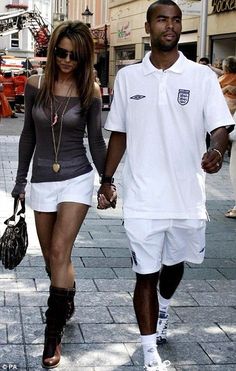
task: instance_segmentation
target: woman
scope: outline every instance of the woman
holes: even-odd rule
[[[67,21],[57,26],[51,37],[48,52],[45,76],[32,75],[28,80],[25,92],[25,121],[19,144],[19,162],[15,187],[12,193],[13,197],[24,197],[27,173],[34,152],[31,185],[31,206],[34,211],[37,233],[48,273],[51,279],[50,293],[46,315],[45,341],[42,362],[43,367],[48,368],[56,367],[60,363],[62,331],[67,319],[73,314],[74,306],[73,300],[75,293],[75,278],[71,258],[73,244],[91,204],[92,198],[94,178],[94,171],[86,156],[86,152],[83,142],[85,127],[87,131],[90,150],[95,166],[100,175],[104,166],[106,148],[101,129],[101,99],[99,86],[94,82],[93,69],[94,43],[89,29],[84,23],[77,21],[73,22]]]
[[[236,101],[236,57],[230,56],[223,60],[223,65],[222,63],[224,73],[219,79],[220,84],[227,103],[232,115],[234,115],[235,119]],[[233,188],[235,200],[235,205],[225,213],[225,216],[229,218],[236,218],[236,146],[235,129],[230,135],[230,139],[232,143],[231,150],[229,171],[230,169],[230,177]]]
[[[233,188],[234,198],[234,206],[228,210],[225,214],[226,217],[236,219],[236,126],[233,131],[230,133],[229,138],[231,142],[231,148],[230,159],[229,170],[231,182]],[[236,125],[236,106],[235,104],[234,113],[233,115],[233,108],[232,111],[231,110]],[[236,92],[236,86],[235,88],[235,94]]]
[[[228,56],[230,57],[225,58],[222,63],[223,71],[223,75],[218,78],[223,93],[227,102],[228,106],[232,113],[236,104],[236,96],[235,91],[231,90],[234,87],[236,87],[236,57],[232,56]]]

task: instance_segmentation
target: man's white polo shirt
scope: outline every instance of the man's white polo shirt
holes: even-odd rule
[[[127,144],[125,162],[123,172],[123,193],[124,218],[163,219],[171,218],[186,219],[206,219],[205,198],[205,175],[201,167],[201,161],[203,154],[206,150],[205,145],[206,132],[210,132],[216,128],[234,124],[218,82],[214,73],[207,67],[188,60],[180,51],[179,57],[175,64],[165,71],[156,69],[150,61],[150,52],[145,56],[142,62],[123,68],[118,72],[114,87],[114,99],[104,128],[112,131],[125,132],[127,136]]]

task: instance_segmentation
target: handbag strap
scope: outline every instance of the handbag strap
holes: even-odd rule
[[[17,215],[24,214],[25,214],[25,199],[18,199],[20,198],[16,199],[15,197],[14,202],[14,214],[16,215],[17,210],[19,205],[19,200],[21,204],[21,209],[17,214]]]
[[[15,197],[14,199],[14,203],[13,214],[11,217],[4,221],[4,224],[8,225],[10,221],[11,222],[15,222],[15,218],[17,214],[18,215],[25,214],[25,199],[21,200],[19,197]],[[19,203],[21,203],[21,207],[20,211],[17,212],[19,205]]]

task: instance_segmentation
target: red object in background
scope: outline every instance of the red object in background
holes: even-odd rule
[[[4,93],[3,94],[3,89],[4,89],[3,85],[1,81],[2,80],[2,76],[0,74],[0,120],[2,116],[3,117],[11,117],[13,113],[9,103]]]
[[[28,9],[28,5],[24,4],[7,4],[6,7],[8,9],[22,9],[26,10]]]
[[[37,33],[36,39],[37,43],[41,46],[47,46],[48,44],[48,36],[45,28],[43,27],[41,27],[39,31]]]
[[[18,95],[23,95],[24,93],[25,86],[27,79],[28,78],[24,75],[22,74],[17,76],[16,76],[12,79],[14,79],[15,87],[15,94]]]
[[[1,75],[0,82],[3,84],[4,90],[3,89],[4,94],[8,100],[9,101],[15,101],[15,97],[16,95],[15,90],[15,86],[14,77],[10,76],[6,76],[6,74],[2,76]]]

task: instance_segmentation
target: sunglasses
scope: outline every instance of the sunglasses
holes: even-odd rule
[[[73,53],[75,52],[71,52],[63,48],[57,47],[54,49],[54,52],[55,56],[60,58],[62,59],[66,59],[68,55],[71,62],[72,61],[76,61],[77,63],[78,59],[77,56]]]

